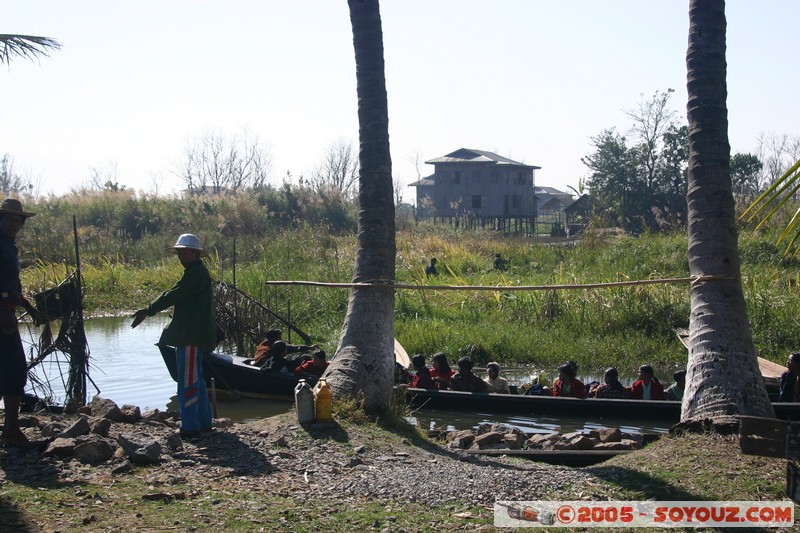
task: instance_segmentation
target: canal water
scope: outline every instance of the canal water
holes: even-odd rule
[[[156,408],[177,410],[176,385],[170,376],[155,344],[169,319],[165,314],[148,318],[135,329],[130,328],[131,318],[105,318],[86,320],[85,327],[90,353],[90,381],[87,386],[89,399],[98,394],[121,405],[126,404],[137,405],[143,410]],[[665,433],[670,425],[660,422],[602,419],[529,417],[518,415],[475,412],[430,410],[420,409],[412,413],[410,420],[426,428],[437,429],[471,429],[484,422],[508,424],[527,432],[582,431],[605,427],[620,427],[626,431],[644,433]],[[230,418],[239,422],[253,420],[293,410],[293,403],[289,401],[259,400],[243,398],[225,402],[220,397],[217,402],[217,416]],[[37,375],[51,383],[52,392],[39,389],[32,391],[41,397],[52,396],[56,402],[63,401],[65,387],[60,381],[61,372],[66,369],[67,362],[50,356],[37,370]],[[38,334],[38,329],[24,327],[23,338],[26,345],[33,340],[32,334]]]

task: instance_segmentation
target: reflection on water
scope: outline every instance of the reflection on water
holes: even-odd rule
[[[146,319],[137,329],[130,328],[131,319],[127,317],[94,319],[86,321],[85,328],[90,351],[90,382],[87,386],[89,399],[97,394],[121,404],[137,405],[143,410],[152,408],[177,410],[176,385],[169,375],[156,343],[169,318],[165,313]],[[526,432],[540,432],[588,430],[601,427],[616,427],[633,432],[666,432],[669,426],[649,424],[645,421],[600,419],[528,417],[509,414],[479,413],[419,409],[414,412],[411,421],[432,428],[471,429],[484,422],[501,423],[516,427]],[[239,421],[248,421],[285,412],[293,408],[293,402],[246,399],[225,402],[221,395],[217,402],[217,415]],[[66,373],[67,361],[49,356],[36,372],[41,377],[51,379]],[[50,396],[63,403],[65,385],[59,380],[51,381],[52,394],[40,388],[32,391],[43,397]],[[503,373],[513,382],[521,383],[533,372],[528,369],[510,369]],[[23,339],[31,340],[31,335],[24,330]]]

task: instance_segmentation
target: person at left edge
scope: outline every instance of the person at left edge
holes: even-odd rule
[[[162,333],[159,343],[176,347],[178,387],[177,391],[181,420],[180,434],[189,437],[212,429],[212,417],[203,370],[203,357],[216,346],[216,319],[214,307],[211,277],[202,260],[207,254],[195,234],[182,234],[175,245],[169,248],[170,252],[177,255],[184,269],[183,275],[173,287],[163,293],[146,307],[138,310],[133,315],[132,329],[137,327],[144,319],[170,307],[174,307],[172,319]]]
[[[16,237],[28,218],[36,214],[24,211],[20,201],[16,199],[5,199],[0,206],[0,395],[4,402],[5,419],[0,442],[7,445],[25,445],[29,441],[19,426],[19,409],[27,379],[27,369],[24,351],[17,324],[16,312],[17,306],[25,309],[37,325],[43,323],[46,319],[23,295],[20,274]]]

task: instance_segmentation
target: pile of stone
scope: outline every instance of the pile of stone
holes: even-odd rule
[[[488,450],[634,450],[643,447],[643,435],[623,432],[618,428],[598,429],[585,433],[581,432],[561,433],[526,433],[518,429],[501,424],[483,423],[475,430],[452,431],[447,434],[448,446],[453,449]]]
[[[39,446],[44,450],[42,456],[65,460],[74,458],[83,463],[96,464],[108,461],[119,461],[121,470],[129,469],[131,464],[144,465],[160,463],[163,454],[183,450],[183,443],[176,429],[180,426],[178,414],[174,412],[163,412],[156,409],[141,413],[139,407],[130,405],[118,406],[114,401],[95,396],[88,405],[78,408],[75,417],[48,416],[48,422],[42,422],[34,415],[21,417],[20,422],[26,428],[26,435],[35,439],[31,446]],[[231,427],[233,422],[226,419],[215,419],[216,427]],[[33,433],[37,428],[41,435],[40,441]]]

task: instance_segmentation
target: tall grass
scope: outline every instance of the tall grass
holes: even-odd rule
[[[502,290],[517,285],[569,285],[688,276],[687,241],[684,233],[630,236],[598,231],[588,232],[579,244],[544,243],[527,238],[506,236],[487,230],[460,230],[420,223],[398,232],[396,277],[399,283],[421,285],[496,285],[494,291],[396,291],[396,336],[410,354],[444,352],[453,360],[468,354],[480,365],[494,359],[504,364],[531,364],[541,368],[552,367],[570,358],[579,362],[584,370],[598,372],[611,364],[627,370],[649,361],[665,372],[685,364],[686,354],[673,329],[689,325],[689,287],[684,283],[615,288],[524,291]],[[320,212],[333,207],[288,191],[273,191],[272,195],[231,198],[135,198],[127,194],[106,194],[47,199],[33,208],[38,212],[20,237],[25,265],[24,282],[29,291],[48,287],[64,277],[73,259],[70,211],[76,212],[89,315],[117,313],[139,308],[175,282],[182,272],[178,260],[164,252],[180,232],[198,232],[212,253],[207,261],[214,277],[236,285],[295,322],[329,351],[334,351],[346,309],[347,290],[266,285],[267,280],[351,281],[355,254],[354,226],[340,225],[334,231]],[[774,243],[777,227],[755,233],[742,228],[740,239],[743,283],[755,344],[760,355],[781,363],[788,351],[800,348],[798,261],[784,259]],[[423,269],[431,257],[437,257],[440,276],[427,279]],[[493,270],[492,259],[497,252],[510,261],[506,271]],[[317,210],[308,219],[287,215],[282,209]]]

